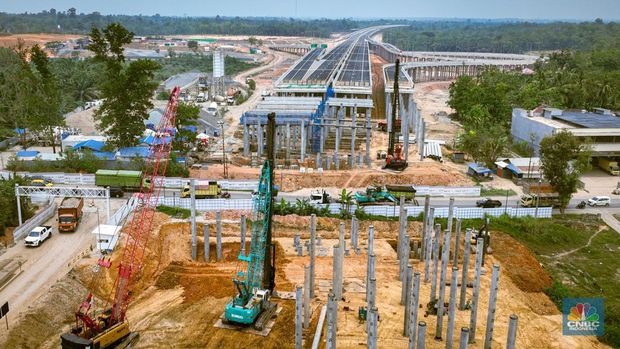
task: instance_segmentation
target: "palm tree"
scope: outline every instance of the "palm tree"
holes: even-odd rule
[[[310,204],[308,199],[304,198],[305,199],[296,199],[296,202],[295,207],[298,215],[304,216],[309,215],[313,207]]]
[[[347,189],[342,189],[340,196],[340,202],[343,210],[345,210],[349,213],[351,205],[353,202],[353,197],[351,192],[346,190]]]
[[[95,81],[92,79],[84,78],[73,79],[72,83],[74,90],[74,97],[77,102],[82,106],[86,103],[85,102],[94,100],[98,98],[99,94]]]

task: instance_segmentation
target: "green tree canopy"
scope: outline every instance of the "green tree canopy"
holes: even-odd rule
[[[152,108],[151,97],[153,92],[157,85],[153,80],[155,72],[160,68],[159,64],[151,60],[142,59],[127,63],[125,61],[123,45],[130,43],[134,35],[119,24],[111,24],[101,31],[93,27],[91,34],[91,43],[88,48],[95,53],[95,59],[104,63],[106,67],[100,83],[101,96],[104,100],[101,106],[95,113],[95,119],[99,121],[98,128],[107,134],[112,144],[118,147],[124,147],[134,145],[144,130],[144,122],[148,117],[148,110]]]
[[[589,147],[567,131],[563,131],[554,135],[546,137],[540,142],[541,163],[541,167],[544,177],[558,193],[560,198],[560,207],[563,212],[573,195],[577,191],[579,176],[590,168],[590,152]]]

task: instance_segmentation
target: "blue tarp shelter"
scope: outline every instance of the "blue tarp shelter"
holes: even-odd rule
[[[129,158],[134,157],[141,157],[143,158],[148,157],[149,153],[149,148],[147,147],[142,147],[139,146],[135,147],[128,147],[119,149],[120,156],[123,157]]]
[[[105,143],[100,141],[94,140],[88,140],[79,143],[74,146],[73,145],[73,150],[79,150],[85,148],[95,151],[101,151],[101,150],[105,145]]]
[[[182,129],[190,131],[194,133],[197,133],[198,129],[197,126],[183,126]]]
[[[493,173],[494,172],[490,169],[486,167],[476,163],[472,163],[468,164],[468,174],[472,176],[487,176]]]
[[[16,154],[17,159],[18,158],[22,158],[35,157],[39,154],[39,151],[18,151]]]
[[[98,159],[103,160],[115,160],[116,156],[115,157],[115,153],[111,152],[103,152],[95,151],[91,153],[96,156]]]
[[[168,136],[164,138],[156,138],[152,135],[150,135],[140,139],[140,143],[151,145],[154,143],[159,144],[163,144],[165,141],[165,145],[166,144],[170,143],[170,137]]]

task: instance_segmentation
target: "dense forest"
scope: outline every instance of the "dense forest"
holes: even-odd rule
[[[39,13],[9,14],[0,12],[0,33],[10,34],[23,33],[74,33],[85,34],[89,32],[92,27],[104,27],[112,22],[119,23],[137,35],[148,35],[159,34],[163,35],[186,34],[265,35],[329,37],[330,33],[347,31],[369,24],[378,24],[382,21],[360,22],[347,19],[324,19],[304,20],[280,18],[266,18],[214,17],[171,17],[156,15],[152,16],[102,15],[97,12],[88,14],[78,13],[74,7],[66,11],[60,11],[53,9]]]
[[[620,24],[612,22],[604,23],[598,18],[595,22],[573,23],[558,22],[550,23],[534,23],[522,22],[510,23],[458,21],[416,22],[409,26],[390,29],[385,31],[383,35],[383,40],[396,46],[403,50],[430,51],[494,52],[503,53],[522,53],[534,51],[559,50],[563,49],[590,50],[597,48],[620,48]]]

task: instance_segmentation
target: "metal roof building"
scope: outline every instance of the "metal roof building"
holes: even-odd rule
[[[511,133],[515,141],[530,143],[538,154],[540,147],[540,143],[543,138],[564,130],[569,132],[581,139],[588,139],[592,147],[592,157],[620,157],[620,117],[611,111],[599,108],[592,111],[584,111],[563,110],[552,108],[543,108],[539,110],[529,111],[515,107],[512,113]]]

